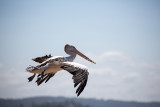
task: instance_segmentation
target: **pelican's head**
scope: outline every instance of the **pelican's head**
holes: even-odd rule
[[[64,49],[66,53],[70,55],[75,54],[77,54],[83,58],[95,64],[96,64],[96,63],[83,54],[79,51],[72,45],[66,44]]]

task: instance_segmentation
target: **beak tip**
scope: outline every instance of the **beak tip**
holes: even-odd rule
[[[95,64],[97,64],[93,61],[90,61]]]
[[[83,54],[76,49],[75,48],[74,52],[85,59],[95,64],[96,64],[96,63]]]

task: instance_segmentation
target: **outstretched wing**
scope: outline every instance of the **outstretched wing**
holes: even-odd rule
[[[45,61],[49,58],[52,57],[50,53],[49,55],[47,55],[40,57],[33,58],[32,60],[36,62],[41,63]]]
[[[64,62],[62,67],[60,68],[64,68],[62,69],[66,70],[73,75],[72,80],[73,78],[74,86],[75,88],[79,83],[79,85],[76,91],[78,97],[84,89],[87,83],[89,73],[87,67],[83,65],[73,62]]]

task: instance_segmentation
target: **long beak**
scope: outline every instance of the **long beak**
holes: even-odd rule
[[[76,49],[75,48],[74,52],[85,59],[95,64],[96,64],[96,63],[83,54]]]

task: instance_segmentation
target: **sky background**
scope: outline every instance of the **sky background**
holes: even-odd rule
[[[77,62],[88,66],[90,74],[87,86],[79,98],[93,98],[109,100],[110,99],[130,101],[160,101],[160,23],[160,0],[110,0],[83,0],[77,1],[73,0],[28,0],[24,1],[20,0],[0,0],[0,98],[23,98],[37,96],[55,96],[76,97],[75,90],[73,86],[72,75],[65,71],[58,72],[48,83],[37,86],[34,82],[28,83],[27,78],[32,75],[24,70],[30,65],[38,65],[30,59],[52,53],[53,56],[67,56],[64,50],[64,44],[72,44],[80,51],[97,63],[96,65],[89,62],[77,56],[75,62]]]

